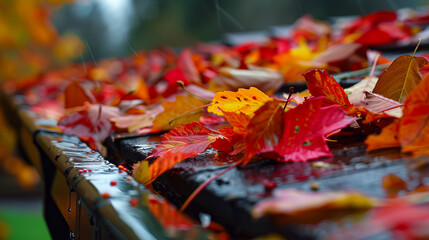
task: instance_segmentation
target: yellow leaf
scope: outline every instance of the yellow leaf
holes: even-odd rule
[[[193,122],[199,120],[203,113],[202,109],[198,111],[198,108],[204,106],[206,103],[192,96],[177,96],[175,102],[166,102],[162,104],[164,111],[160,114],[156,116],[153,122],[153,128],[159,130],[168,130],[180,125]]]
[[[238,114],[242,113],[250,117],[253,117],[255,111],[265,103],[265,102],[272,101],[272,99],[262,92],[256,88],[252,87],[249,89],[240,89],[236,92],[226,91],[217,93],[214,97],[212,103],[208,108],[208,112],[214,113],[218,115],[224,115],[224,112],[234,112]]]

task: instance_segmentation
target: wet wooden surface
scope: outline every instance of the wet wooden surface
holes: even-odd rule
[[[292,188],[307,191],[311,191],[313,183],[317,182],[319,191],[328,191],[355,190],[377,198],[387,197],[382,186],[382,178],[389,174],[394,174],[406,181],[411,189],[429,181],[425,172],[414,170],[410,165],[424,159],[414,160],[401,154],[399,149],[389,149],[372,153],[367,153],[362,143],[358,143],[347,146],[332,146],[334,157],[305,162],[289,163],[280,163],[269,160],[262,160],[248,164],[247,166],[234,168],[211,183],[199,194],[189,206],[186,212],[192,216],[197,217],[201,213],[209,214],[214,221],[222,225],[235,237],[253,237],[275,232],[290,239],[300,238],[317,239],[323,238],[328,234],[348,225],[364,220],[369,215],[365,211],[352,214],[328,214],[323,218],[319,219],[314,215],[281,223],[264,218],[256,219],[251,216],[251,209],[257,203],[271,196],[271,192],[266,189],[263,182],[275,183],[276,188]],[[153,187],[175,205],[180,207],[192,191],[240,157],[232,157],[225,154],[218,154],[209,150],[195,158],[189,159],[177,164],[169,171],[153,182]],[[159,140],[157,136],[111,139],[107,145],[113,160],[118,158],[113,156],[122,156],[121,161],[130,164],[145,158]],[[321,162],[326,163],[324,168],[317,167]]]

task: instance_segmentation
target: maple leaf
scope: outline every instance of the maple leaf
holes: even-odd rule
[[[85,102],[91,103],[95,103],[95,99],[91,92],[88,91],[81,87],[76,81],[73,81],[69,84],[68,84],[64,91],[65,105],[66,110],[67,108],[71,108],[75,107],[84,106]]]
[[[188,158],[197,156],[199,152],[173,152],[169,151],[171,152],[167,152],[158,158],[153,162],[149,165],[148,161],[144,160],[133,166],[133,175],[136,180],[141,183],[146,185],[149,184],[157,178],[176,164]]]
[[[373,135],[369,135],[365,141],[365,143],[367,147],[366,151],[371,151],[384,148],[399,147],[400,147],[400,143],[398,137],[399,124],[399,120],[396,120],[390,124],[382,129],[380,133],[381,134]]]
[[[417,85],[421,80],[422,76],[419,69],[428,63],[427,59],[420,57],[414,57],[407,55],[396,58],[387,70],[380,76],[378,81],[376,85],[373,90],[373,92],[402,103],[404,102],[408,95]]]
[[[365,209],[373,207],[377,204],[377,200],[364,195],[362,193],[350,191],[334,192],[306,192],[293,189],[276,189],[273,194],[274,198],[263,200],[253,207],[252,211],[252,215],[256,217],[261,217],[268,214],[296,216],[303,213],[316,210],[329,209],[331,210],[336,209]]]
[[[208,112],[214,113],[218,115],[224,115],[223,112],[229,112],[242,113],[248,116],[253,117],[255,111],[260,107],[266,102],[273,100],[255,87],[251,87],[248,89],[240,89],[236,92],[229,91],[219,92],[214,96],[211,104],[208,108]]]
[[[307,82],[307,86],[311,94],[316,97],[323,96],[327,98],[325,102],[328,104],[334,103],[339,104],[345,108],[352,106],[348,99],[348,97],[344,90],[336,80],[332,77],[324,70],[316,69],[302,74],[305,78]]]
[[[228,148],[229,143],[228,139],[224,136],[218,131],[215,131],[205,127],[201,124],[197,122],[181,125],[175,128],[166,134],[162,135],[162,140],[161,144],[157,145],[155,149],[151,152],[147,158],[150,158],[163,155],[169,152],[175,153],[177,152],[188,153],[192,152],[197,153],[201,153],[205,151],[210,145],[217,146],[218,150],[226,149],[230,149],[230,147]]]
[[[429,95],[428,91],[429,87],[429,78],[427,75],[414,90],[409,95],[405,103],[403,111],[403,116],[400,123],[399,132],[398,136],[402,147],[402,152],[412,152],[417,155],[419,151],[424,151],[428,154],[429,136]]]
[[[192,96],[184,96],[178,95],[174,102],[166,102],[162,104],[164,111],[156,116],[153,122],[153,128],[159,130],[168,130],[173,128],[182,124],[193,122],[198,120],[203,114],[203,109],[197,109],[200,107],[204,106],[205,102]]]
[[[275,100],[267,102],[255,112],[255,116],[251,119],[247,125],[247,129],[245,137],[245,159],[243,163],[244,165],[247,164],[254,155],[263,151],[272,151],[274,146],[277,145],[283,131],[282,126],[282,121],[283,105],[285,104]]]
[[[328,157],[332,155],[326,143],[325,136],[334,131],[342,128],[354,121],[354,118],[346,116],[344,111],[340,109],[340,105],[333,105],[322,107],[322,103],[327,100],[325,97],[309,98],[302,104],[286,112],[283,117],[284,121],[283,133],[278,145],[275,146],[274,151],[282,158],[278,161],[306,161],[310,159],[316,159],[322,157]]]

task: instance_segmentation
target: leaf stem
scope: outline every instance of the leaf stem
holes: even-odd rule
[[[405,78],[401,91],[398,101],[401,102],[401,99],[403,95],[407,81],[409,73],[411,68],[412,62],[414,60],[414,56],[421,42],[421,37],[420,39],[419,37],[418,42],[414,51],[410,60]]]
[[[183,212],[194,198],[208,185],[214,180],[216,179],[230,170],[237,166],[244,161],[242,160],[240,160],[231,165],[227,168],[226,168],[212,177],[210,178],[193,191],[191,195],[189,196],[181,207],[179,212]]]
[[[292,95],[294,92],[294,88],[292,85],[289,89],[289,94],[286,102],[283,109],[285,111],[288,104]]]
[[[200,106],[190,110],[177,116],[169,121],[169,125],[171,126],[173,122],[189,114],[193,114],[209,106],[211,104],[207,104]]]
[[[186,92],[190,95],[206,103],[207,103],[207,104],[212,102],[213,101],[199,96],[193,93],[186,89],[186,88],[183,81],[176,81],[177,86],[178,85]]]

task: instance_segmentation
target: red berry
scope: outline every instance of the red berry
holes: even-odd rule
[[[107,192],[105,192],[101,194],[101,197],[105,199],[109,198],[110,196],[111,195]]]
[[[117,181],[113,180],[110,182],[111,187],[112,186],[116,186],[117,185]]]
[[[137,207],[139,203],[138,199],[134,197],[129,200],[131,206],[133,207]]]
[[[84,171],[85,170],[82,169],[78,170],[78,173],[83,173]]]
[[[132,177],[131,176],[127,176],[126,179],[127,181],[131,181],[132,179]]]

